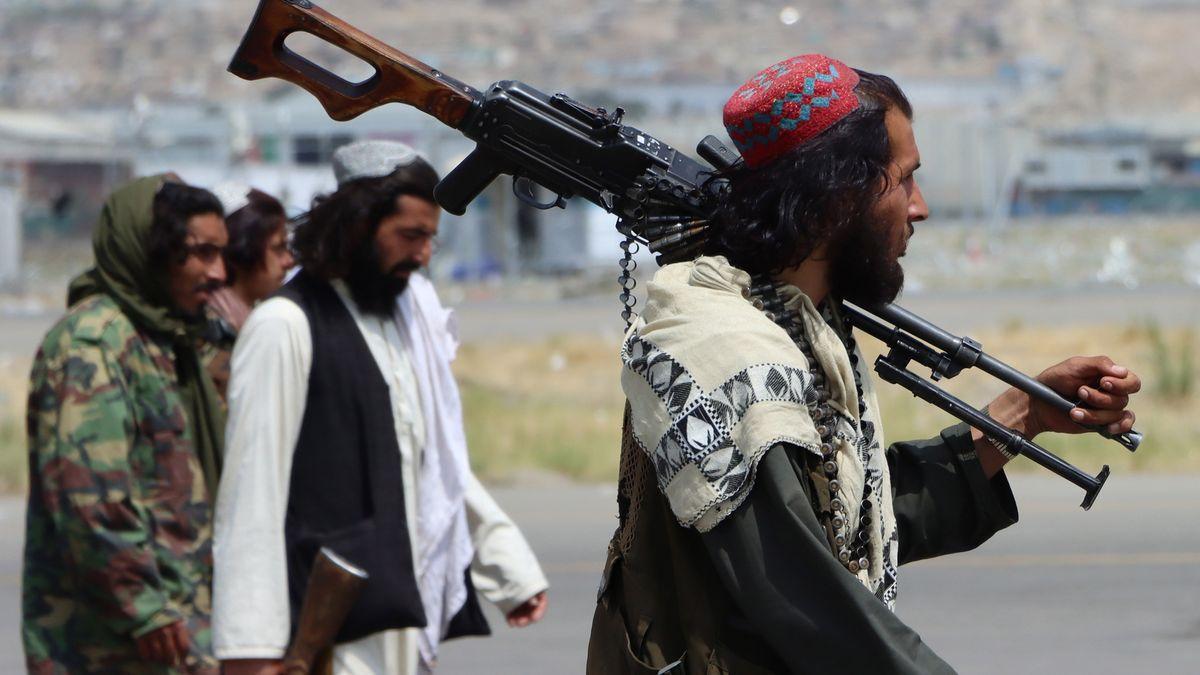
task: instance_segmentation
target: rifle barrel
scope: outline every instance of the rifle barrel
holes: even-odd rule
[[[907,332],[949,355],[953,362],[964,368],[975,367],[1065,413],[1078,406],[1077,402],[1070,401],[1046,385],[982,351],[981,346],[972,340],[954,335],[906,309],[891,303],[857,307],[850,303],[844,303],[854,315],[856,309],[865,322],[865,316],[870,315],[884,319],[900,330]],[[1087,425],[1080,425],[1105,437],[1116,441],[1131,451],[1135,451],[1141,442],[1142,433],[1132,430],[1125,434],[1112,435],[1105,428]]]
[[[1011,450],[1026,457],[1084,490],[1086,495],[1080,506],[1085,510],[1090,509],[1109,475],[1109,468],[1106,464],[1097,476],[1093,477],[1033,442],[1028,440],[964,402],[911,372],[891,362],[881,355],[874,364],[882,380],[902,386],[921,399],[946,411],[955,417],[978,429],[991,438],[1003,439]]]

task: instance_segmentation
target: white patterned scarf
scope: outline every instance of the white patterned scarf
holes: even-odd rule
[[[655,468],[658,483],[679,523],[706,533],[744,502],[753,487],[757,466],[765,452],[778,443],[790,443],[820,456],[822,440],[807,407],[818,397],[809,368],[816,367],[824,371],[831,407],[836,413],[831,443],[835,446],[841,497],[849,523],[859,523],[864,485],[870,485],[872,510],[867,567],[854,575],[890,608],[896,595],[897,539],[890,484],[875,393],[860,356],[857,360],[865,405],[861,420],[854,368],[842,339],[802,292],[791,286],[779,290],[787,308],[799,314],[816,363],[812,365],[784,330],[750,303],[750,275],[717,256],[662,267],[650,283],[644,312],[628,331],[622,350],[622,386],[631,406],[632,434]],[[819,511],[830,509],[829,481],[820,470],[810,473]]]
[[[458,388],[450,367],[459,346],[453,313],[442,306],[430,281],[416,272],[410,276],[408,287],[398,300],[403,329],[401,333],[411,355],[424,419],[425,439],[417,481],[417,576],[427,620],[419,645],[422,663],[430,667],[436,660],[439,643],[454,616],[461,610],[467,599],[466,572],[475,554],[466,514],[465,492],[470,470]]]

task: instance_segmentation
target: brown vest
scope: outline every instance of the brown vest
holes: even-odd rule
[[[679,526],[663,493],[658,489],[653,464],[633,439],[627,403],[621,452],[618,498],[620,523],[610,543],[589,642],[587,673],[591,675],[617,675],[655,673],[698,675],[734,674],[749,675],[783,672],[787,669],[766,649],[765,643],[744,634],[735,636],[721,620],[737,611],[714,568],[697,531]]]

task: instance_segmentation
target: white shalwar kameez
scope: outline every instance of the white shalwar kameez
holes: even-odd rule
[[[225,463],[215,515],[213,626],[214,652],[218,659],[278,659],[284,655],[291,630],[284,532],[291,462],[303,418],[313,351],[310,330],[304,311],[290,300],[275,297],[255,308],[238,338],[232,359]],[[417,479],[425,437],[425,426],[412,363],[397,314],[386,318],[359,312],[342,282],[332,284],[352,315],[388,385],[402,466],[408,532],[414,554],[420,549],[417,522],[420,484]],[[475,551],[471,574],[478,591],[506,613],[549,586],[523,535],[469,471],[465,479],[464,498]],[[407,675],[426,671],[419,657],[419,628],[384,631],[334,649],[334,672],[340,675]]]

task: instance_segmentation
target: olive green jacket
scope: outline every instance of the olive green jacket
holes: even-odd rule
[[[623,449],[619,498],[622,522],[610,546],[592,629],[587,673],[613,675],[628,673],[748,674],[765,673],[946,673],[954,671],[843,567],[829,548],[827,537],[811,505],[809,480],[811,453],[790,445],[776,445],[763,457],[750,498],[706,535],[678,525],[655,482],[653,466],[627,434]],[[927,441],[894,444],[887,451],[902,563],[973,549],[1018,518],[1015,503],[1003,473],[988,481],[976,456],[967,426],[958,425]]]
[[[179,386],[170,341],[138,329],[109,295],[94,295],[79,302],[49,331],[35,359],[31,376],[28,415],[30,481],[22,588],[22,635],[29,672],[216,673],[210,642],[212,531],[209,497]],[[135,642],[138,637],[182,619],[190,635],[191,651],[184,666],[176,670],[140,660]]]

